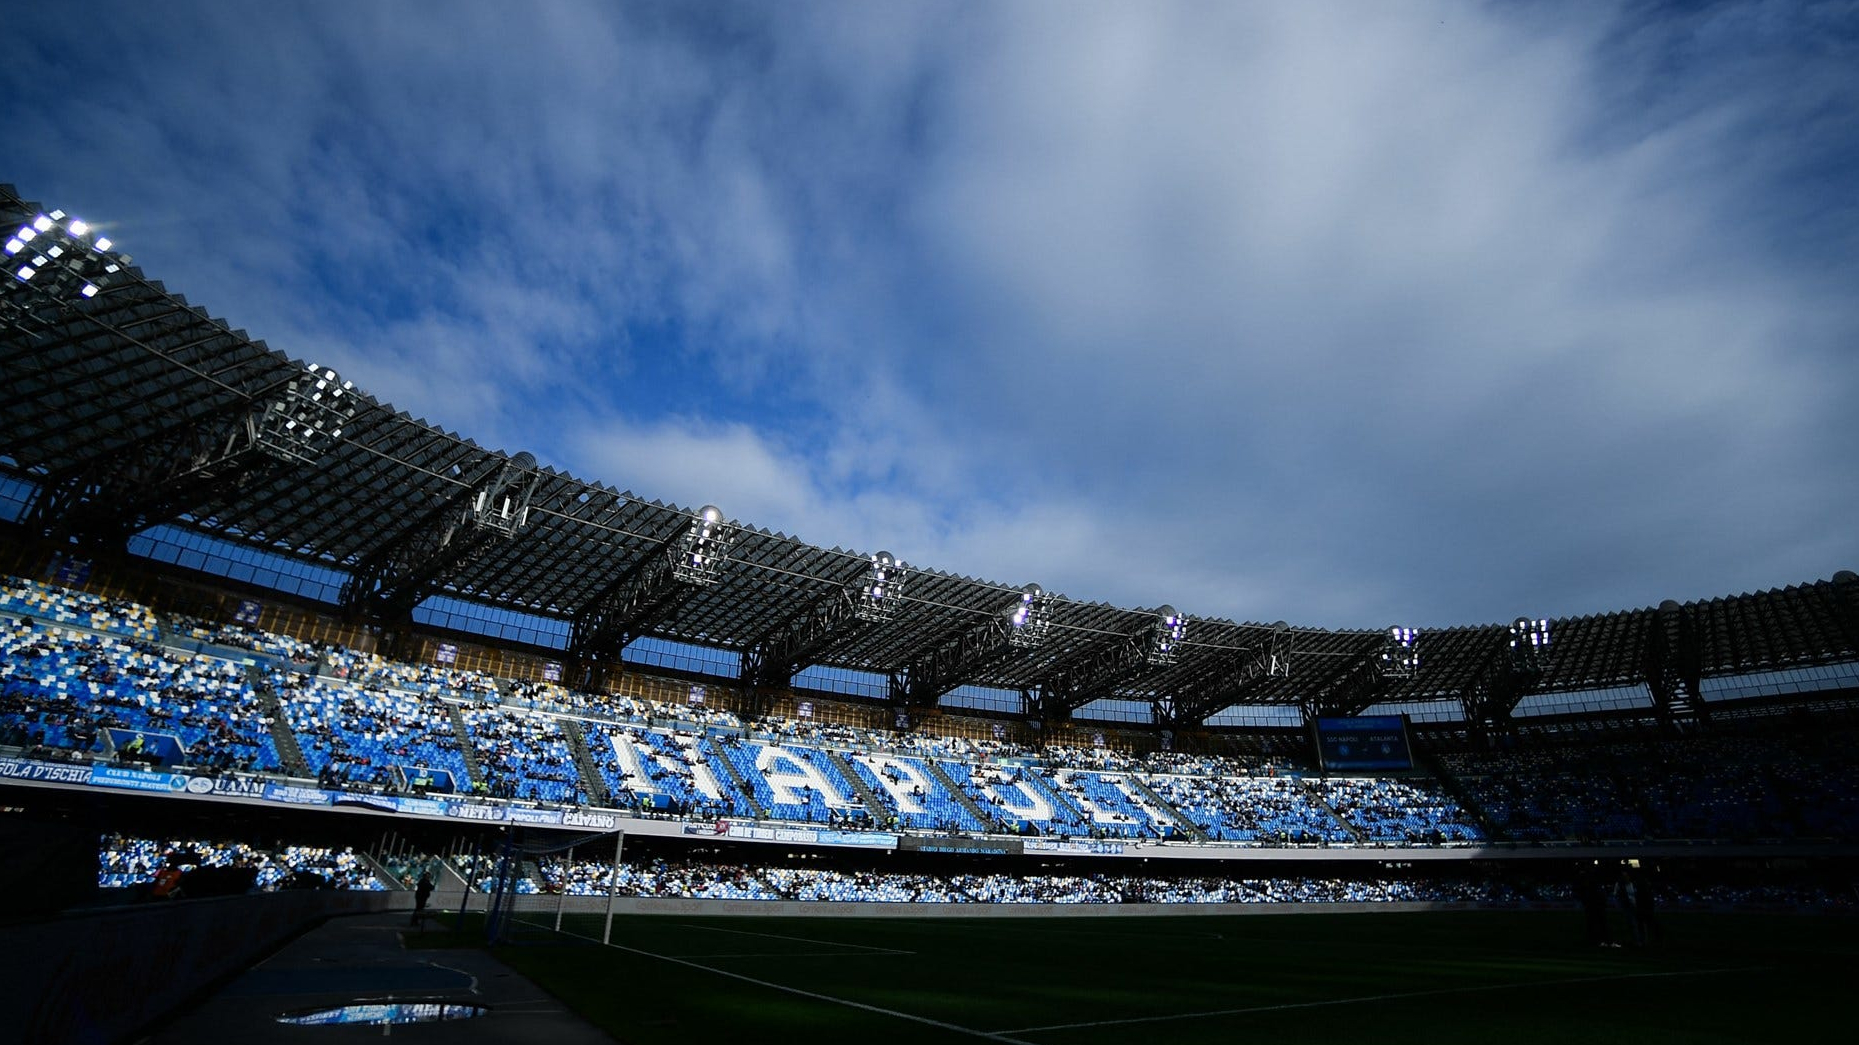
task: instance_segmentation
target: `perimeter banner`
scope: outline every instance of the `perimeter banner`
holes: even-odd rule
[[[189,779],[185,774],[149,772],[97,765],[90,768],[89,783],[94,786],[143,791],[170,793],[177,793],[185,790]]]
[[[91,783],[91,766],[87,764],[69,764],[10,758],[0,758],[0,778],[55,783],[86,784]]]
[[[268,801],[301,805],[330,805],[335,796],[331,793],[315,788],[297,786],[272,784],[265,787],[263,797]]]

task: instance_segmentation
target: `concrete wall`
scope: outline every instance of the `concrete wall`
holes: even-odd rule
[[[0,930],[0,1040],[91,1045],[122,1041],[221,979],[242,971],[262,956],[328,916],[386,909],[391,894],[316,890],[106,908]]]

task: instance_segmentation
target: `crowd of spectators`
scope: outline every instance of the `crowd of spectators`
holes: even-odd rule
[[[253,891],[267,892],[289,887],[312,887],[378,891],[388,889],[353,850],[295,845],[259,847],[246,842],[203,839],[147,839],[112,835],[104,837],[100,850],[99,887],[107,889],[144,889],[156,885],[166,871],[186,871],[198,868],[250,868],[256,873]],[[169,890],[165,895],[181,895]]]
[[[248,626],[174,618],[174,637],[271,654],[284,662],[267,676],[312,776],[329,785],[391,786],[396,765],[444,769],[463,790],[565,804],[589,797],[563,716],[581,721],[593,762],[616,806],[672,815],[739,816],[949,832],[1009,832],[1104,838],[1196,837],[1258,845],[1433,844],[1688,839],[1852,838],[1859,830],[1859,766],[1850,758],[1852,731],[1826,738],[1805,730],[1780,736],[1704,735],[1615,742],[1578,742],[1439,756],[1445,776],[1322,777],[1267,740],[1245,755],[1166,751],[1137,754],[1099,745],[1026,746],[1008,738],[971,739],[763,717],[745,726],[727,709],[691,703],[588,694],[554,683],[515,683],[444,665],[399,663],[341,647],[310,644]],[[9,577],[0,586],[0,744],[44,757],[123,757],[112,729],[174,735],[189,767],[271,773],[283,769],[265,700],[236,663],[160,646],[161,625],[147,606]],[[793,802],[771,790],[759,759],[770,741],[817,779]],[[629,744],[637,759],[620,759],[615,743]],[[467,746],[480,772],[467,770]]]
[[[333,777],[336,783],[358,783],[381,787],[396,786],[394,767],[427,767],[445,770],[459,783],[470,779],[447,708],[437,696],[366,687],[349,680],[276,671],[269,676],[310,770]]]
[[[175,653],[151,643],[114,634],[72,630],[19,619],[0,621],[0,743],[38,750],[63,750],[143,764],[180,765],[211,771],[273,771],[280,765],[266,710],[240,668],[218,659]],[[172,735],[178,746],[158,757],[154,745],[145,746],[151,735]]]
[[[501,797],[527,799],[553,803],[584,803],[586,794],[581,790],[569,743],[557,719],[503,708],[467,707],[462,712],[481,772],[489,788]]]
[[[761,867],[700,861],[622,864],[616,878],[611,862],[554,858],[540,861],[541,882],[531,881],[522,891],[565,892],[571,895],[606,895],[611,881],[615,895],[637,897],[869,902],[1026,904],[1183,903],[1377,903],[1403,901],[1458,902],[1514,902],[1527,898],[1510,885],[1496,880],[1387,877],[1361,878],[1318,876],[1166,876],[1117,874],[905,873],[836,870],[802,867]]]

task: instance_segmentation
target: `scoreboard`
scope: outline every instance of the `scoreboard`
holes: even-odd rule
[[[1405,770],[1413,768],[1405,716],[1359,716],[1348,718],[1318,717],[1314,726],[1320,763],[1325,771],[1380,770]]]

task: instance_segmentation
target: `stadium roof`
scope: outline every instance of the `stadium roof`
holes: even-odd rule
[[[1022,587],[913,566],[885,615],[848,612],[872,567],[871,554],[818,546],[741,523],[713,584],[679,583],[654,565],[676,557],[698,513],[536,465],[531,457],[491,450],[355,391],[318,446],[260,453],[268,411],[277,411],[311,370],[150,280],[126,261],[105,279],[99,266],[114,257],[60,224],[6,260],[14,268],[59,233],[92,265],[62,282],[8,272],[0,308],[0,366],[12,405],[0,421],[0,468],[37,489],[19,524],[33,536],[112,541],[164,521],[355,575],[352,612],[389,616],[435,594],[577,623],[577,642],[596,633],[614,645],[603,654],[644,634],[771,659],[776,682],[813,663],[884,674],[922,703],[965,683],[1027,692],[1058,713],[1105,697],[1161,704],[1160,722],[1196,722],[1234,704],[1301,705],[1312,711],[1355,712],[1374,704],[1440,700],[1513,704],[1519,692],[1571,691],[1648,682],[1657,693],[1701,677],[1851,660],[1859,655],[1859,584],[1851,575],[1772,592],[1554,621],[1551,656],[1521,659],[1510,623],[1433,630],[1419,637],[1420,668],[1409,675],[1383,670],[1388,635],[1193,617],[1168,657],[1151,655],[1159,611],[1051,597],[1045,642],[1017,645],[1003,620],[1023,599]],[[508,495],[527,504],[527,514],[509,535],[468,522],[479,497]],[[28,227],[46,211],[0,184],[0,231]]]

